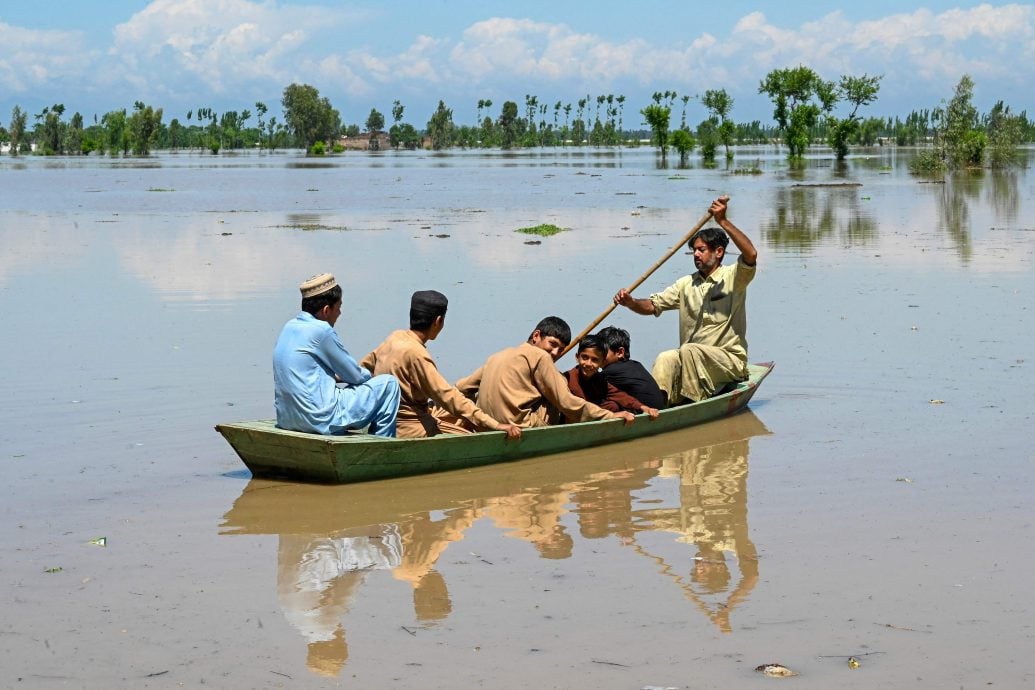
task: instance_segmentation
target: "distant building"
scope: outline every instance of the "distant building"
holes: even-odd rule
[[[388,132],[378,132],[372,134],[368,132],[362,132],[357,135],[352,137],[340,136],[335,143],[347,150],[373,151],[380,150],[387,150],[391,148]]]

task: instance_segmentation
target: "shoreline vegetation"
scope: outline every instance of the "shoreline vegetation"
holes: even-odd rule
[[[974,81],[963,74],[951,98],[934,108],[911,111],[906,117],[863,117],[858,110],[877,101],[882,76],[842,76],[838,82],[826,81],[806,66],[771,71],[757,88],[774,102],[773,123],[735,121],[732,116],[734,101],[724,90],[708,90],[702,95],[679,94],[671,90],[654,93],[651,102],[638,111],[641,127],[627,127],[626,97],[622,95],[587,95],[572,102],[541,103],[536,95],[526,95],[522,113],[516,101],[505,101],[494,118],[492,99],[478,99],[476,123],[456,125],[451,109],[441,100],[422,130],[404,121],[407,109],[398,99],[392,103],[390,128],[383,114],[373,107],[364,124],[343,124],[339,112],[313,86],[293,83],[283,90],[281,122],[262,101],[242,110],[218,113],[208,106],[186,111],[186,124],[177,117],[165,124],[163,110],[137,100],[132,109],[113,110],[87,124],[78,111],[65,120],[66,107],[59,102],[31,116],[16,104],[6,125],[0,120],[0,155],[74,155],[147,156],[153,151],[226,152],[301,148],[314,157],[351,151],[611,147],[655,146],[664,165],[670,151],[678,156],[678,167],[684,167],[695,149],[706,164],[713,163],[720,148],[727,161],[732,161],[736,145],[778,144],[786,148],[789,160],[801,159],[812,145],[829,145],[839,161],[847,156],[851,146],[897,145],[923,148],[910,167],[914,175],[930,176],[961,168],[1008,167],[1017,164],[1019,146],[1035,141],[1035,124],[1024,111],[1015,113],[1001,100],[982,115],[972,103]],[[705,117],[695,126],[688,124],[688,117],[703,107]]]

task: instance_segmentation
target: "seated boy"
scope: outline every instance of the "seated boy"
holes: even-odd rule
[[[439,371],[427,348],[428,341],[436,339],[443,329],[449,300],[442,293],[432,290],[413,292],[410,305],[408,330],[397,330],[390,334],[381,345],[364,357],[360,364],[374,375],[391,374],[398,379],[401,390],[401,400],[397,421],[397,437],[416,438],[447,434],[470,433],[474,430],[498,430],[506,432],[510,439],[520,438],[520,428],[512,424],[502,424],[491,418],[447,382]],[[436,408],[430,408],[429,401],[434,402]]]
[[[493,418],[503,423],[512,423],[524,428],[548,425],[551,421],[550,407],[566,417],[581,421],[621,418],[630,425],[635,417],[629,412],[611,412],[571,394],[564,377],[554,364],[571,339],[570,327],[559,317],[545,317],[535,328],[525,343],[501,351],[489,357],[483,366],[473,373],[457,382],[457,388],[468,397],[477,396],[477,405]]]
[[[666,396],[653,377],[640,362],[630,359],[630,335],[625,329],[609,326],[600,330],[596,335],[602,339],[607,348],[602,374],[608,383],[630,395],[650,407],[660,409],[666,407]]]
[[[277,426],[282,429],[321,434],[344,434],[347,430],[368,427],[369,433],[394,438],[400,399],[399,383],[393,376],[372,376],[355,362],[338,337],[333,327],[341,314],[342,290],[332,275],[325,272],[300,284],[302,299],[300,313],[283,327],[273,353],[273,365]]]
[[[610,384],[600,372],[608,352],[607,346],[599,336],[590,335],[583,338],[579,343],[577,353],[578,365],[565,373],[570,392],[576,395],[613,412],[624,410],[634,413],[646,413],[653,419],[657,418],[658,410],[642,403],[634,397]],[[567,418],[569,422],[578,420]]]

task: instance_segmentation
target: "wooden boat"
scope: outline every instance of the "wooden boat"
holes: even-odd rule
[[[488,432],[465,435],[447,435],[417,439],[392,439],[355,432],[336,437],[278,429],[272,420],[220,424],[215,427],[228,441],[255,477],[340,484],[475,467],[615,443],[668,432],[730,415],[744,408],[775,365],[771,362],[749,365],[749,378],[728,392],[700,402],[663,410],[655,421],[642,414],[628,427],[620,420],[596,421],[526,429],[519,441],[509,441],[503,432]]]

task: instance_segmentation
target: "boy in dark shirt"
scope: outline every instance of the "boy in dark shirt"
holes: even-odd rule
[[[666,396],[655,380],[640,362],[630,359],[630,335],[625,329],[609,326],[600,330],[596,335],[607,347],[602,373],[607,383],[643,402],[644,405],[660,409],[666,408]]]
[[[578,365],[564,374],[571,393],[612,412],[628,411],[634,413],[646,413],[653,419],[657,417],[658,410],[643,403],[634,397],[609,384],[600,372],[608,352],[607,347],[601,339],[591,335],[583,338],[579,343],[577,354]],[[567,419],[568,422],[579,420]]]

